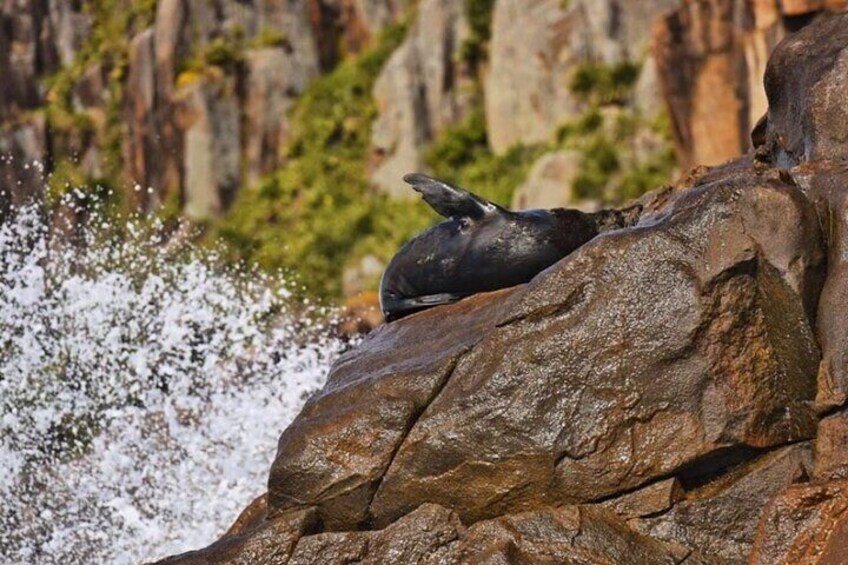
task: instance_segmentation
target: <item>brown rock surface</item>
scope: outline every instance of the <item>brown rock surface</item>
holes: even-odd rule
[[[674,505],[669,511],[628,521],[629,525],[645,535],[697,549],[706,556],[727,563],[745,563],[750,552],[759,519],[769,501],[786,486],[806,479],[812,466],[811,445],[804,443],[780,449],[729,470],[706,484],[691,489],[684,500]]]
[[[812,477],[819,480],[838,479],[848,478],[848,411],[844,410],[822,419],[819,424],[815,446],[815,464]]]
[[[661,542],[634,532],[607,510],[585,506],[566,506],[504,516],[493,520],[476,523],[470,527],[460,544],[460,553],[463,563],[530,563],[621,564],[625,563],[658,564],[679,564],[691,553],[683,547]]]
[[[451,557],[455,552],[453,547],[464,529],[456,514],[440,506],[430,504],[422,506],[383,530],[370,532],[325,533],[301,538],[290,561],[289,565],[321,565],[329,563],[347,563],[356,562],[366,564],[397,563],[457,563]]]
[[[250,564],[261,565],[284,565],[288,563],[298,541],[301,537],[317,529],[316,514],[312,508],[280,516],[272,520],[254,520],[243,528],[238,520],[223,538],[206,548],[163,559],[156,564],[161,565],[195,565],[218,564],[246,565]],[[244,513],[252,511],[250,506]]]
[[[751,565],[840,565],[848,562],[848,481],[842,480],[816,484],[793,485],[780,494],[768,507],[758,529],[756,542],[750,558]]]
[[[614,232],[588,244],[523,288],[478,297],[382,327],[336,365],[324,391],[309,401],[302,414],[282,436],[269,482],[271,512],[315,505],[329,529],[349,529],[368,523],[387,525],[426,501],[451,507],[468,523],[537,506],[598,500],[678,472],[691,480],[726,464],[750,448],[761,448],[812,437],[816,425],[812,408],[819,357],[807,319],[817,293],[822,254],[813,208],[795,187],[730,166],[728,178],[714,172],[707,183],[681,193],[665,209],[635,228]]]
[[[269,502],[274,511],[316,504],[329,530],[349,528],[366,520],[368,505],[395,453],[416,418],[438,393],[461,357],[489,331],[512,300],[513,289],[474,297],[443,309],[427,311],[412,316],[402,324],[385,325],[374,331],[355,353],[343,356],[337,363],[324,389],[309,400],[300,415],[282,435],[269,480]],[[433,347],[424,355],[419,355],[421,339]],[[450,322],[434,328],[447,315]]]
[[[845,77],[848,72],[848,13],[821,16],[817,25],[808,27],[790,36],[776,48],[769,62],[764,79],[766,91],[770,102],[763,146],[760,151],[772,162],[782,166],[789,166],[803,162],[845,158],[848,139],[848,111],[845,106]]]
[[[396,454],[369,509],[377,523],[389,522],[424,500],[452,507],[466,520],[476,520],[545,503],[569,503],[596,500],[691,466],[695,468],[741,446],[766,447],[813,436],[815,423],[812,410],[818,354],[801,297],[817,293],[813,276],[821,267],[820,238],[812,209],[797,189],[750,174],[711,183],[680,195],[661,221],[601,236],[534,280],[517,298],[518,302],[468,355],[461,359],[444,388],[416,422]]]
[[[817,337],[822,350],[822,361],[819,368],[816,408],[820,412],[825,412],[848,402],[848,320],[844,314],[844,306],[848,300],[848,191],[848,169],[842,164],[813,163],[795,167],[791,172],[792,177],[816,206],[827,245],[827,276],[820,296],[816,323]]]

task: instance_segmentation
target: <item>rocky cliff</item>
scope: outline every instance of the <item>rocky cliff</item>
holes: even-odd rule
[[[767,55],[781,37],[803,25],[822,9],[842,7],[845,1],[655,0],[648,2],[515,0],[315,0],[303,1],[88,0],[76,2],[23,0],[0,5],[0,74],[8,79],[0,95],[0,211],[44,191],[45,175],[53,197],[76,187],[119,195],[126,209],[154,211],[213,224],[237,256],[271,267],[298,268],[316,294],[329,296],[369,289],[376,280],[369,266],[386,261],[398,244],[432,219],[404,200],[410,193],[399,184],[400,173],[426,168],[518,208],[580,204],[587,209],[632,198],[668,180],[681,165],[719,163],[748,149],[748,132],[766,108],[760,80]],[[327,254],[327,261],[310,261],[306,248]],[[319,209],[322,201],[332,202],[333,213]],[[385,224],[372,219],[377,215],[393,218]]]
[[[757,129],[755,152],[716,168],[699,168],[678,183],[644,195],[637,225],[600,235],[523,286],[480,295],[383,326],[335,363],[324,389],[310,399],[294,423],[282,433],[265,495],[252,502],[230,530],[209,548],[166,559],[163,563],[757,563],[844,563],[848,557],[848,385],[845,256],[848,116],[844,78],[848,56],[848,14],[825,16],[778,45],[765,73],[768,113]]]

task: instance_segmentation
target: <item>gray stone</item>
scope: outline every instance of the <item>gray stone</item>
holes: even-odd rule
[[[374,86],[374,96],[379,114],[373,125],[371,145],[378,164],[371,174],[372,182],[395,198],[413,198],[415,194],[400,182],[405,173],[423,170],[423,147],[437,137],[439,133],[465,116],[470,108],[472,84],[468,71],[459,59],[460,47],[469,33],[461,3],[448,0],[423,0],[418,8],[418,16],[404,43],[396,50],[383,69]]]

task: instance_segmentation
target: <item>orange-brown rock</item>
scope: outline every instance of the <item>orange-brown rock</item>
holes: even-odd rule
[[[673,505],[670,509],[627,521],[628,525],[646,535],[696,549],[711,560],[726,563],[745,563],[751,550],[759,519],[770,500],[789,485],[807,479],[812,465],[810,441],[782,448],[758,457],[751,455],[749,461],[730,467],[704,484],[693,481],[683,500]]]
[[[841,480],[815,484],[803,484],[790,486],[768,506],[758,528],[757,537],[750,559],[751,565],[840,565],[848,562],[848,481]]]
[[[370,334],[364,343],[337,362],[324,389],[309,400],[299,416],[281,437],[269,484],[269,505],[272,512],[300,507],[314,500],[328,529],[348,529],[368,520],[368,506],[398,448],[417,418],[439,392],[461,357],[489,331],[512,302],[513,290],[507,290],[474,297],[452,306],[411,316],[402,324],[386,324]],[[421,356],[421,340],[428,344],[428,351]]]
[[[227,564],[286,565],[301,537],[319,529],[316,512],[312,509],[306,509],[270,519],[253,519],[242,525],[237,521],[226,535],[210,546],[201,550],[189,552],[158,561],[156,565],[198,565]],[[245,512],[251,512],[250,506]]]
[[[823,418],[819,423],[815,446],[815,461],[813,477],[818,480],[841,479],[848,478],[848,411],[843,410],[835,414]]]
[[[847,3],[843,0],[830,1],[762,2],[741,3],[731,0],[684,0],[678,10],[659,21],[654,33],[654,56],[658,65],[663,94],[672,122],[672,132],[680,162],[683,167],[699,164],[711,165],[723,162],[747,151],[750,147],[749,132],[767,108],[762,78],[768,56],[782,38],[807,23],[821,10],[843,8]]]

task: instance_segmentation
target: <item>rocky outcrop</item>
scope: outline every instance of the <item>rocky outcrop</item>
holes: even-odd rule
[[[766,93],[763,89],[762,78],[768,56],[781,39],[808,22],[825,8],[836,9],[846,6],[845,0],[781,2],[741,2],[730,0],[684,0],[679,10],[660,20],[655,31],[654,56],[658,64],[660,81],[672,124],[672,130],[681,166],[686,167],[696,164],[718,164],[750,149],[749,132],[767,109]]]
[[[322,68],[326,70],[335,65],[343,55],[358,52],[368,45],[379,31],[388,25],[399,22],[411,3],[407,0],[308,0],[311,24],[314,31]]]
[[[172,564],[205,560],[304,563],[382,562],[455,563],[480,562],[695,563],[840,563],[845,560],[848,461],[843,453],[848,431],[841,377],[845,372],[843,325],[837,300],[846,281],[839,259],[843,229],[842,196],[848,186],[844,164],[808,158],[837,145],[820,125],[839,108],[832,96],[848,96],[837,70],[848,47],[848,13],[819,21],[809,34],[833,31],[807,77],[787,80],[804,34],[781,44],[769,68],[770,117],[756,154],[716,168],[695,170],[683,181],[644,196],[638,224],[597,237],[528,283],[427,310],[379,328],[335,364],[324,387],[282,435],[265,497],[250,507],[227,536],[201,552],[172,558]],[[784,122],[784,83],[792,86],[790,101],[813,101],[797,111],[797,122]]]
[[[490,64],[485,82],[486,118],[490,144],[494,151],[501,153],[516,144],[548,143],[558,126],[581,113],[587,104],[572,90],[572,78],[580,66],[590,64],[611,65],[625,61],[642,62],[651,36],[651,26],[655,18],[679,5],[679,0],[651,0],[646,2],[531,0],[499,0],[495,5],[492,23],[492,38],[490,48]],[[642,99],[651,99],[645,92],[653,89],[644,83]]]
[[[374,96],[379,114],[373,125],[372,144],[376,166],[371,175],[372,182],[395,197],[410,198],[414,193],[399,185],[399,180],[408,172],[421,170],[424,166],[422,153],[426,145],[437,137],[445,128],[458,122],[468,113],[473,98],[473,83],[469,68],[461,61],[460,50],[469,33],[462,3],[449,0],[423,0],[418,7],[417,18],[405,41],[393,54],[382,71],[374,86]]]
[[[795,563],[810,563],[834,565],[848,562],[848,481],[835,481],[822,484],[804,484],[790,487],[770,504],[760,524],[756,542],[749,562],[756,565],[787,565]]]
[[[724,465],[734,453],[813,437],[815,421],[811,408],[819,355],[807,320],[823,259],[814,211],[797,190],[776,180],[748,175],[713,182],[679,196],[660,221],[597,239],[508,297],[478,298],[479,319],[461,320],[448,309],[420,315],[408,326],[391,325],[365,342],[355,357],[337,365],[323,394],[309,402],[300,419],[283,434],[269,483],[270,504],[281,509],[312,505],[333,528],[355,528],[365,521],[386,525],[427,500],[453,508],[464,521],[472,522],[539,505],[596,501],[672,474],[699,474],[714,465]],[[450,339],[442,363],[417,346],[416,328]],[[362,445],[348,467],[326,457],[354,438]],[[353,389],[367,387],[368,401],[360,411],[352,401]],[[769,226],[769,217],[783,217],[792,230]],[[361,362],[385,368],[379,372],[367,371]],[[415,378],[403,367],[411,362],[416,368]],[[448,353],[474,345],[460,357]],[[389,360],[403,353],[404,366]],[[473,305],[461,304],[463,314]]]
[[[241,187],[274,170],[281,162],[281,152],[288,135],[287,113],[295,99],[319,72],[318,54],[310,28],[308,7],[301,3],[270,3],[252,6],[223,2],[216,6],[206,3],[186,3],[181,0],[164,0],[159,3],[154,26],[131,39],[127,91],[125,103],[129,135],[126,142],[131,181],[154,189],[155,201],[137,203],[144,209],[167,200],[169,193],[179,195],[185,214],[194,219],[204,219],[220,215]]]

